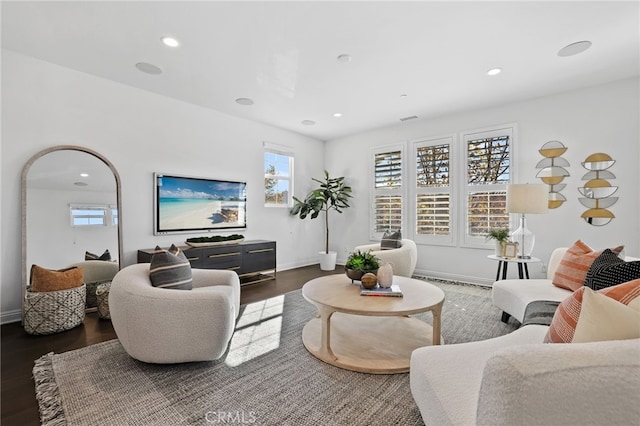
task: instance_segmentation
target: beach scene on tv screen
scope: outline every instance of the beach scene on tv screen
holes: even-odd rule
[[[200,179],[169,177],[158,177],[158,198],[159,230],[166,231],[188,229],[208,229],[238,227],[245,227],[245,206],[246,202],[245,187],[243,183],[235,182],[215,181]]]

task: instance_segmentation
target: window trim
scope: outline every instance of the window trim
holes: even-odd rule
[[[408,167],[411,185],[409,192],[408,207],[410,213],[412,237],[416,243],[431,245],[446,246],[456,246],[458,223],[456,212],[458,203],[458,194],[456,182],[459,180],[458,174],[457,155],[458,146],[456,134],[447,134],[447,135],[428,137],[413,139],[408,141],[411,147],[411,165]],[[440,188],[417,188],[417,157],[418,147],[441,145],[443,144],[449,144],[449,184],[446,189]],[[444,236],[440,235],[428,235],[418,234],[417,230],[417,195],[425,193],[440,193],[443,192],[449,192],[449,235]]]
[[[99,227],[118,226],[113,224],[113,218],[111,211],[113,207],[107,204],[77,203],[70,203],[69,208],[70,226],[73,228],[90,228]],[[76,224],[74,220],[77,218],[101,218],[104,223],[94,224],[89,223],[85,224]],[[83,210],[100,211],[102,215],[74,215],[74,210]]]
[[[289,157],[289,176],[282,176],[276,175],[271,177],[279,181],[287,181],[289,189],[289,196],[286,204],[282,204],[268,203],[265,198],[264,203],[264,207],[271,208],[285,208],[289,209],[293,207],[294,183],[294,155],[293,148],[287,146],[274,144],[266,141],[263,144],[263,159],[262,163],[264,168],[264,155],[268,153]],[[267,175],[263,169],[263,175],[266,180]],[[263,191],[266,191],[266,187],[263,187]]]
[[[406,142],[400,142],[394,144],[372,147],[370,150],[369,175],[368,184],[370,188],[369,213],[369,236],[372,241],[378,241],[382,239],[384,232],[375,232],[375,199],[376,195],[382,195],[387,194],[391,195],[396,194],[400,195],[402,201],[401,224],[401,231],[403,235],[409,235],[407,228],[406,230],[407,220],[407,189]],[[401,170],[401,188],[392,190],[375,188],[375,158],[378,153],[400,151],[402,165]]]
[[[478,185],[470,186],[467,182],[467,145],[470,140],[508,135],[509,139],[509,181],[503,185],[505,192],[507,184],[518,181],[517,172],[517,161],[518,129],[516,123],[505,124],[464,131],[460,133],[460,139],[459,162],[461,169],[458,175],[459,176],[460,194],[458,198],[461,203],[458,216],[459,230],[459,246],[466,248],[476,248],[489,249],[494,248],[495,244],[484,237],[476,237],[468,235],[467,219],[468,207],[468,197],[470,192],[479,191],[479,192],[486,191],[492,188],[496,188],[500,185]],[[509,223],[510,230],[513,228],[513,220],[510,214]]]

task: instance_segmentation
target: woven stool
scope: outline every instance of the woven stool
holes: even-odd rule
[[[109,294],[111,283],[110,281],[101,284],[96,288],[97,310],[99,318],[104,319],[111,319],[109,308]]]

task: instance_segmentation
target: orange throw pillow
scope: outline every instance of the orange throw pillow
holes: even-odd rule
[[[601,251],[595,252],[586,244],[578,239],[567,251],[563,257],[552,279],[552,284],[558,287],[573,291],[575,291],[584,285],[587,273],[591,265],[594,261],[601,253]],[[623,250],[624,246],[618,246],[618,247],[610,249],[617,255]]]
[[[582,303],[583,295],[585,287],[584,286],[574,292],[560,303],[554,315],[548,331],[544,339],[544,343],[571,343],[580,314]],[[602,289],[596,292],[607,296],[621,303],[627,305],[634,299],[640,296],[640,278],[629,282]]]
[[[83,286],[83,269],[76,267],[68,268],[60,270],[51,270],[32,264],[30,280],[30,291],[35,292],[46,292],[64,290],[72,288]]]

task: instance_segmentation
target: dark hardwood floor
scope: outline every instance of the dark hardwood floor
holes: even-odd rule
[[[3,426],[16,425],[24,426],[40,424],[32,372],[34,361],[48,352],[61,353],[116,338],[110,321],[98,319],[96,312],[87,313],[83,325],[61,333],[47,336],[34,336],[26,334],[19,322],[1,326],[1,418],[0,422]],[[245,304],[263,300],[301,288],[303,284],[309,280],[317,277],[341,272],[340,266],[334,271],[321,271],[318,265],[278,272],[275,280],[245,286],[241,287],[241,303]]]

